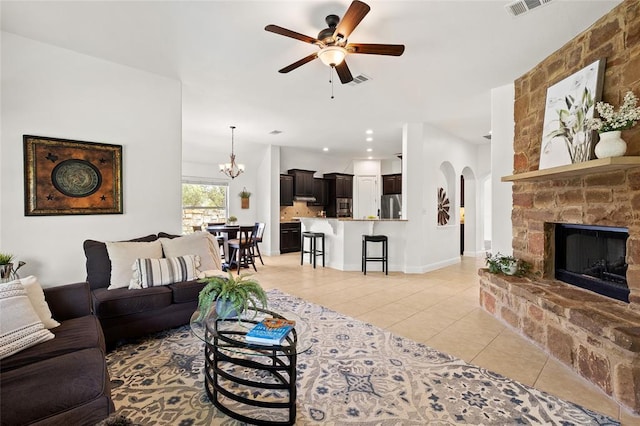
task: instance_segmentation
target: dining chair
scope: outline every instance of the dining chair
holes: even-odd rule
[[[255,259],[255,252],[257,252],[257,256],[258,256],[262,265],[264,265],[263,258],[262,260],[260,249],[258,244],[262,242],[266,224],[261,222],[256,222],[254,226],[256,229],[254,239],[254,245],[255,251],[253,255]]]
[[[240,226],[238,232],[237,238],[231,239],[226,242],[229,249],[230,255],[228,259],[228,262],[231,268],[233,260],[235,260],[238,275],[240,272],[240,268],[252,266],[257,273],[257,270],[254,260],[253,249],[255,245],[255,241],[256,225],[252,226]]]

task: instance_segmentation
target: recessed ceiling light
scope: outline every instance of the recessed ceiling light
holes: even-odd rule
[[[324,151],[326,152],[330,150],[329,149],[328,147],[324,147],[323,150]]]
[[[368,152],[372,152],[372,148],[367,148],[366,152],[367,151]]]
[[[371,156],[369,156],[368,159],[370,160],[374,157]]]
[[[369,142],[373,141],[373,138],[372,137],[368,137],[367,136],[366,141]]]
[[[369,129],[367,131],[366,129],[366,134],[373,134],[373,130]]]

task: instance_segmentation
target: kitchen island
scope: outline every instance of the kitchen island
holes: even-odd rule
[[[367,219],[333,218],[299,217],[303,232],[323,232],[325,236],[325,266],[344,271],[361,271],[362,235],[386,235],[388,239],[388,260],[389,271],[403,271],[405,262],[404,256],[406,242],[407,220],[393,219]],[[368,243],[369,255],[379,255],[382,245]],[[378,262],[368,264],[367,271],[375,272],[381,270],[382,265]],[[309,263],[309,256],[305,255],[305,264]]]

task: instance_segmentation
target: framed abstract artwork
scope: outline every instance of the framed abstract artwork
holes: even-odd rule
[[[589,122],[594,116],[595,104],[601,97],[604,74],[605,59],[599,59],[547,89],[545,111],[540,156],[539,169],[543,169],[587,161],[591,159],[596,132],[589,129]]]
[[[25,216],[103,214],[123,214],[122,191],[122,146],[36,136],[23,135],[24,162]]]

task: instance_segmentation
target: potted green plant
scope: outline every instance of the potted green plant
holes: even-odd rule
[[[7,282],[11,280],[13,271],[13,263],[12,263],[14,256],[8,253],[0,253],[0,282]]]
[[[236,216],[232,215],[230,215],[227,220],[227,224],[232,225],[234,225],[237,221],[238,220]]]
[[[241,198],[241,206],[244,210],[249,208],[249,201],[251,194],[251,192],[247,191],[246,187],[244,187],[242,191],[238,194]]]
[[[499,252],[493,255],[487,251],[485,259],[485,264],[488,266],[489,272],[496,274],[500,274],[521,276],[526,274],[530,268],[530,265],[526,262],[509,255],[503,255]]]
[[[206,282],[205,287],[200,291],[198,301],[198,308],[200,312],[199,321],[207,316],[215,305],[216,310],[218,317],[227,318],[231,318],[235,317],[251,308],[265,308],[267,304],[267,297],[266,293],[259,283],[248,274],[241,274],[236,277],[229,271],[228,277],[220,276],[215,276],[202,279],[200,282]]]

